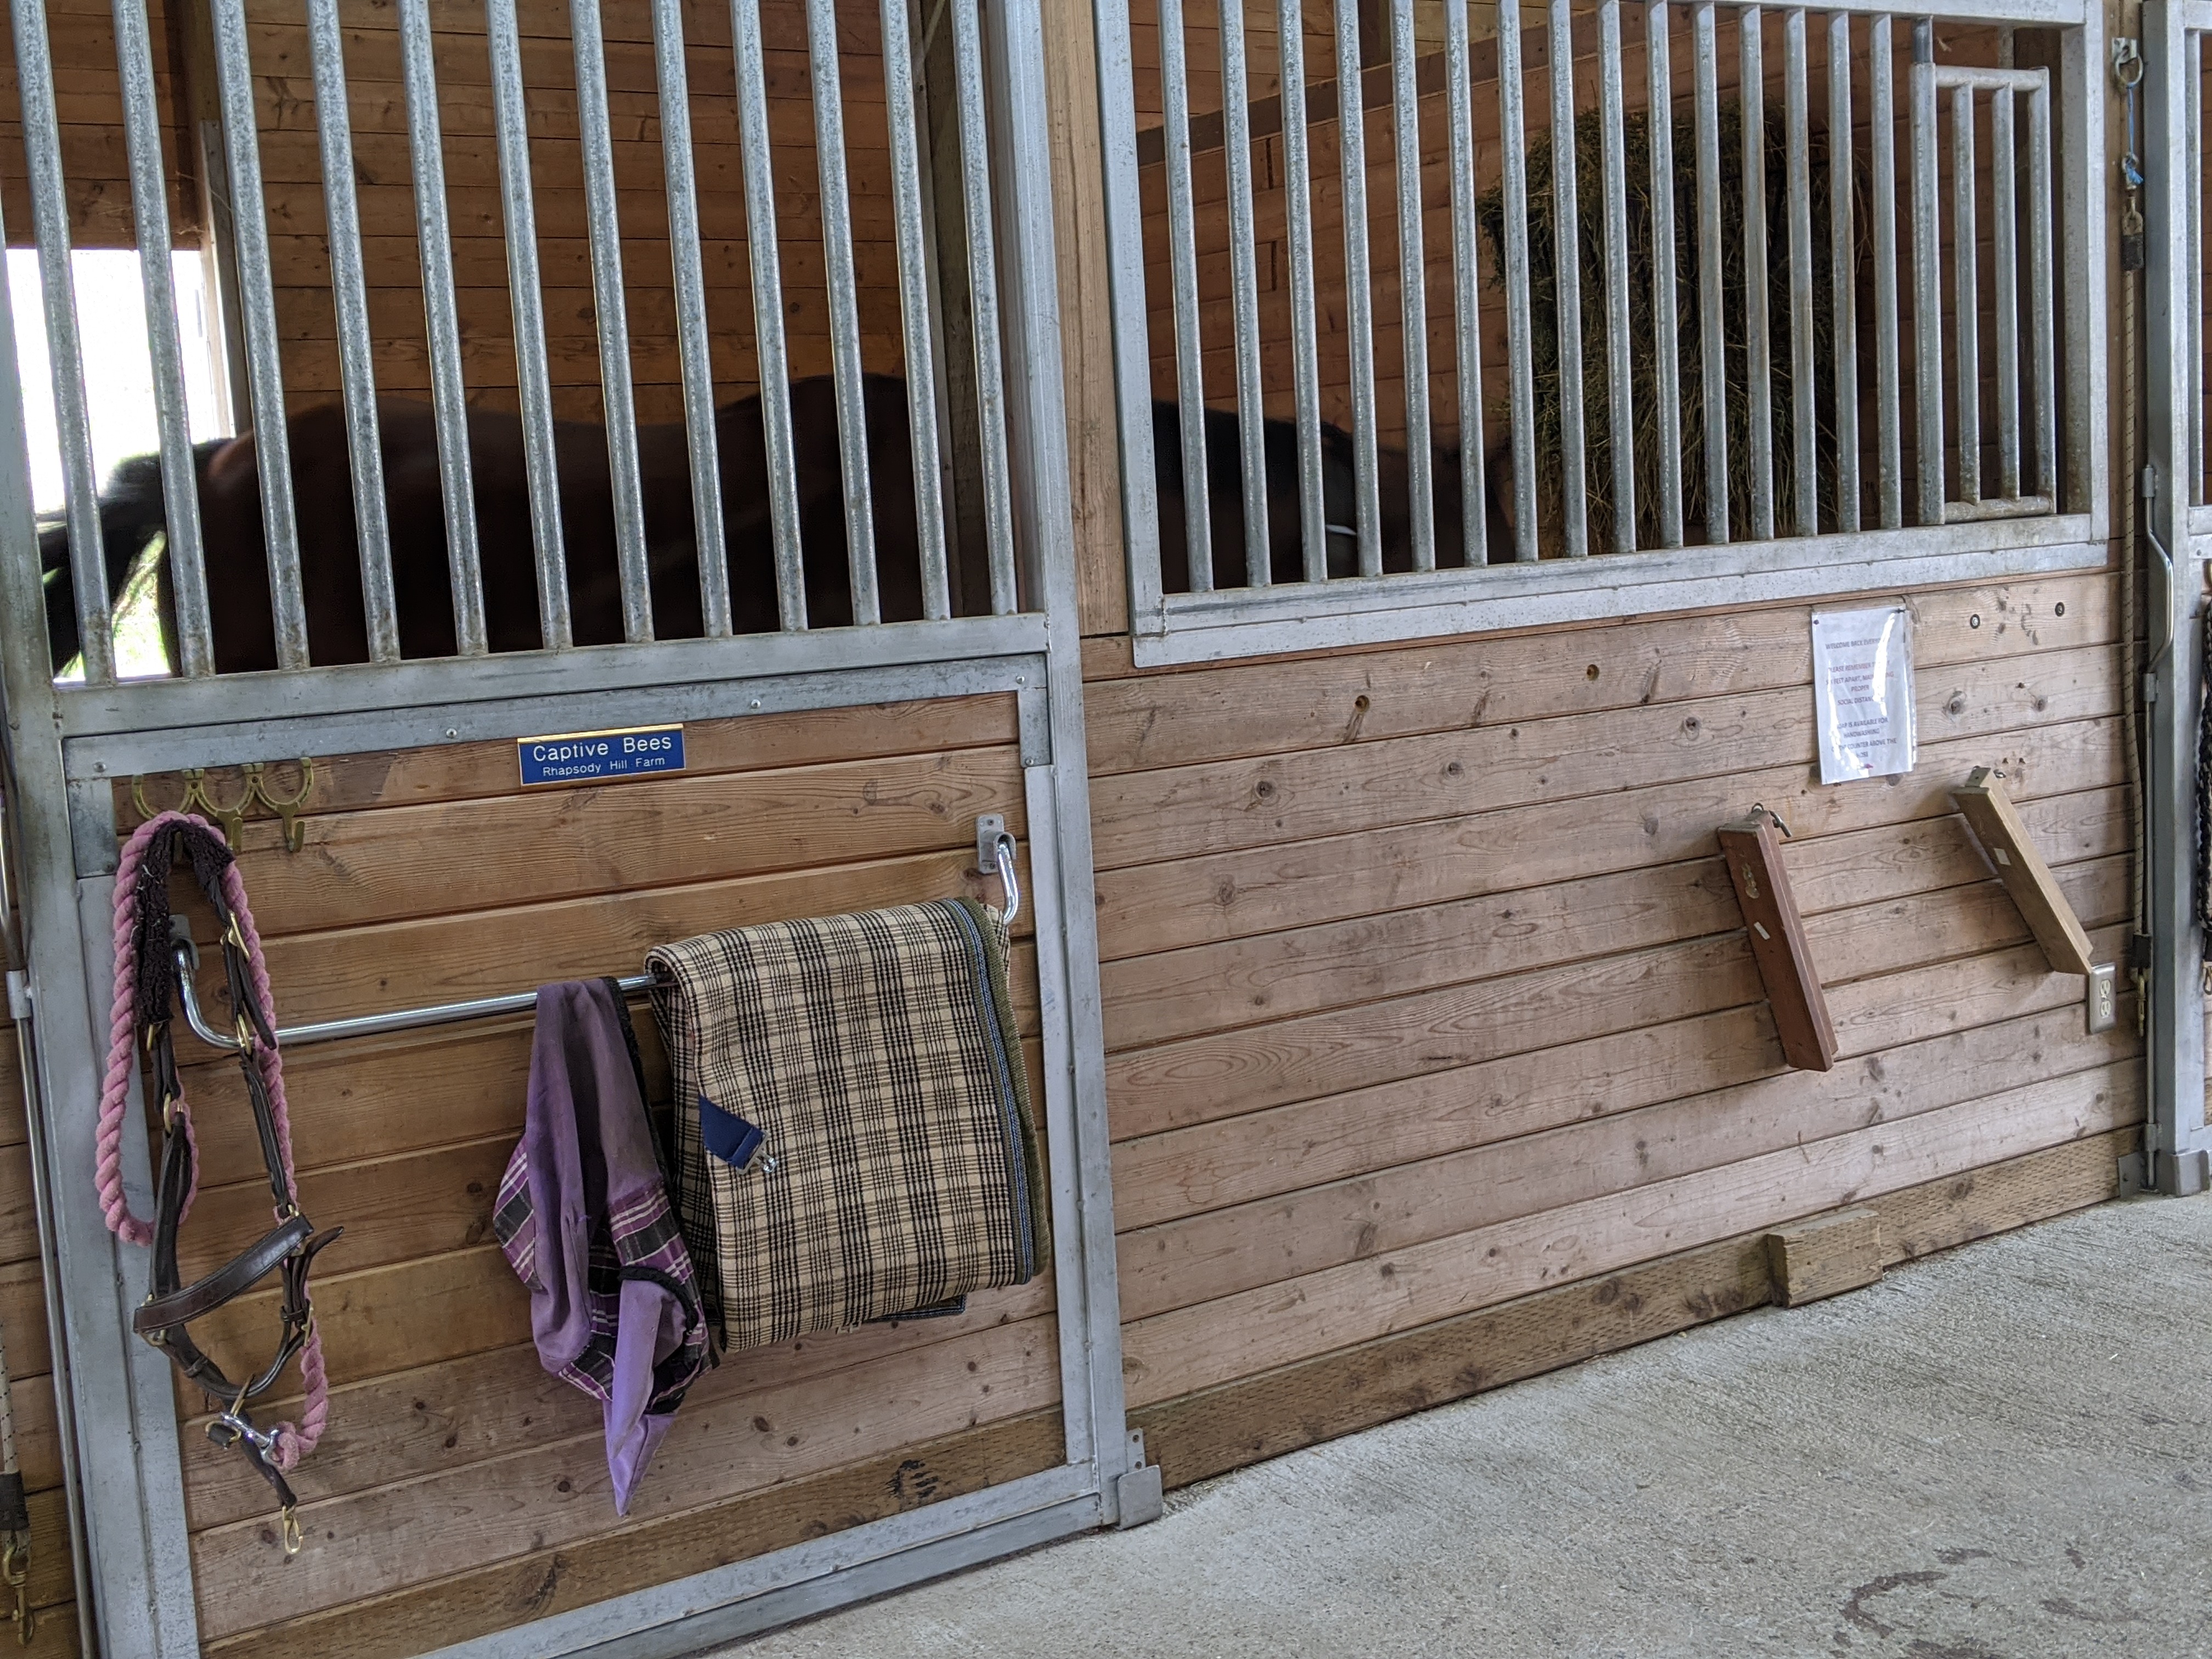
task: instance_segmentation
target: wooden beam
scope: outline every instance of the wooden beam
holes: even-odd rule
[[[2055,972],[2087,975],[2094,963],[2088,937],[1992,768],[1977,767],[1953,797]]]
[[[1762,1234],[1743,1236],[1143,1407],[1129,1417],[1170,1486],[1179,1486],[1427,1408],[1766,1304],[1772,1294]],[[1882,1221],[1883,1262],[1891,1265],[2118,1196],[2118,1159],[2137,1146],[2140,1132],[2130,1127],[1885,1195],[1869,1205]]]
[[[1796,1069],[1825,1072],[1833,1067],[1838,1050],[1836,1036],[1784,864],[1772,814],[1763,812],[1722,826],[1717,833],[1748,933],[1751,950],[1765,990],[1785,1060]]]
[[[1777,1301],[1795,1307],[1875,1283],[1884,1275],[1880,1212],[1863,1205],[1829,1213],[1766,1234],[1764,1242]]]

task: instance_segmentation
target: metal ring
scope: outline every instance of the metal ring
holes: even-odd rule
[[[1021,891],[1015,868],[1016,843],[1011,834],[1000,834],[994,843],[994,861],[1006,894],[1006,905],[1002,916],[1006,925],[1010,927],[1021,911]]]

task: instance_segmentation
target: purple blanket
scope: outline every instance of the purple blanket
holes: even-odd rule
[[[532,1297],[532,1332],[544,1369],[603,1401],[607,1453],[617,1515],[626,1515],[635,1481],[659,1447],[687,1389],[708,1361],[708,1338],[685,1245],[671,1205],[644,1105],[642,1079],[625,1005],[611,980],[552,984],[539,988],[525,1133],[509,1162],[499,1190],[494,1224],[505,1253]]]

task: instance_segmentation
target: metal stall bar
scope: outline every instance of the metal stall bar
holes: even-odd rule
[[[573,640],[559,497],[550,384],[528,143],[527,116],[514,0],[484,0],[525,462],[535,555],[541,644],[545,649],[566,648]]]
[[[243,0],[210,0],[217,79],[229,168],[228,182],[234,213],[234,246],[271,596],[276,656],[279,668],[306,668],[309,657],[285,409],[254,100]]]
[[[1254,198],[1249,109],[1249,81],[1243,0],[1220,0],[1219,15],[1224,145],[1228,190],[1229,240],[1247,583],[1255,588],[1267,586],[1272,580],[1266,468],[1261,352],[1259,330]]]
[[[13,10],[26,167],[28,173],[64,488],[65,517],[84,678],[89,685],[112,684],[115,678],[112,618],[99,508],[99,481],[94,468],[73,281],[68,206],[60,164],[60,141],[44,0],[17,0]]]
[[[1571,0],[1550,0],[1547,76],[1550,94],[1553,206],[1553,261],[1556,301],[1565,553],[1570,558],[1587,556],[1585,436],[1577,203]]]
[[[1982,501],[1981,476],[1978,277],[1975,190],[1976,154],[1973,91],[1969,86],[1953,88],[1952,133],[1954,203],[1953,243],[1955,255],[1956,416],[1958,433],[1958,496],[1969,506]]]
[[[2049,74],[2042,70],[2028,101],[2028,235],[2031,383],[2035,488],[2057,510],[2060,498],[2057,440],[2057,413],[2055,351],[2053,215]],[[2199,205],[2192,194],[2191,261],[2192,317],[2202,316],[2201,240],[2193,234]],[[2193,429],[2201,435],[2191,446],[2201,486],[2202,448],[2202,398],[2192,395],[2191,407]],[[2189,84],[2192,101],[2197,94],[2197,81],[2193,73]],[[2192,372],[2201,374],[2201,359],[2192,358]],[[2192,33],[2191,44],[2202,38]]]
[[[1698,259],[1699,279],[1699,333],[1705,475],[1706,543],[1717,546],[1730,540],[1725,345],[1723,300],[1716,9],[1711,0],[1702,0],[1694,8],[1693,83],[1697,146]]]
[[[1278,0],[1280,126],[1285,164],[1284,187],[1290,269],[1291,338],[1304,576],[1311,582],[1328,578],[1328,537],[1322,465],[1311,191],[1308,138],[1307,84],[1304,51],[1303,0]]]
[[[881,0],[880,10],[896,242],[897,253],[923,612],[926,619],[942,620],[951,615],[938,413],[934,393],[937,374],[932,341],[933,322],[913,77],[901,70],[914,63],[906,0]]]
[[[1814,252],[1811,218],[1807,21],[1802,8],[1784,13],[1784,90],[1791,343],[1793,496],[1796,533],[1807,536],[1819,534],[1814,383]]]
[[[1990,100],[1992,259],[1995,291],[1994,320],[1999,453],[1999,495],[2008,501],[2018,501],[2021,493],[2017,217],[2018,157],[2014,130],[2014,96],[2009,87],[1993,90]]]
[[[1454,240],[1454,306],[1462,505],[1462,563],[1478,568],[1487,562],[1485,467],[1480,344],[1480,284],[1475,190],[1475,160],[1466,0],[1444,0],[1445,50]]]
[[[645,538],[641,477],[602,31],[599,0],[570,0],[569,6],[603,404],[626,641],[642,642],[653,637],[649,568]]]
[[[1427,329],[1426,278],[1422,217],[1417,51],[1410,3],[1391,7],[1395,172],[1397,196],[1409,523],[1413,568],[1419,572],[1436,568]],[[1362,92],[1340,88],[1340,97],[1364,98]],[[1553,0],[1562,12],[1566,0]]]
[[[1740,84],[1747,435],[1752,537],[1768,540],[1774,536],[1771,353],[1769,334],[1770,276],[1767,240],[1762,11],[1755,5],[1739,10]]]
[[[2203,307],[2203,193],[2201,187],[2190,191],[2186,238],[2188,314],[2194,319],[2186,390],[2188,407],[2185,503],[2193,507],[2204,501],[2204,353],[2201,331]],[[2185,30],[2185,154],[2197,160],[2200,185],[2203,152],[2203,33],[2194,27]],[[2037,93],[2031,93],[2031,171],[2043,155],[2033,135],[2034,99],[2039,95],[2047,98],[2047,71]],[[2031,249],[2034,245],[2034,211],[2049,208],[2047,176],[2041,194],[2036,195],[2031,184]]]
[[[159,463],[164,492],[166,546],[179,647],[179,666],[186,677],[200,678],[213,672],[212,645],[195,462],[191,439],[172,261],[173,252],[156,99],[144,0],[116,0],[112,8],[132,210],[139,256],[160,447]]]
[[[1189,592],[1210,592],[1213,585],[1203,377],[1203,343],[1200,330],[1187,66],[1182,0],[1158,0],[1158,28],[1164,109],[1164,159],[1168,208],[1170,283],[1174,307],[1180,442]],[[1353,308],[1354,329],[1359,312]]]
[[[799,514],[775,192],[758,0],[732,0],[732,40],[766,466],[780,623],[784,630],[803,630],[808,626]]]
[[[337,332],[368,649],[374,661],[398,660],[400,652],[368,317],[338,0],[307,0],[306,15],[313,82]]]
[[[1860,529],[1860,491],[1857,360],[1856,319],[1856,229],[1853,208],[1854,152],[1850,15],[1837,12],[1829,19],[1826,56],[1832,349],[1837,466],[1836,501],[1837,530],[1849,534]]]
[[[1656,412],[1657,416],[1659,534],[1662,546],[1674,550],[1683,544],[1679,342],[1676,286],[1673,93],[1671,74],[1671,31],[1666,0],[1652,0],[1646,12],[1646,47],[1651,182],[1652,319]]]
[[[456,301],[438,99],[428,0],[399,0],[398,16],[421,266],[422,272],[433,404],[447,542],[448,569],[459,653],[480,656],[488,649],[468,428],[468,411],[460,363],[461,342]]]
[[[2061,32],[2057,40],[2062,92],[2058,152],[2070,158],[2060,186],[2063,221],[2058,257],[2069,276],[2063,292],[2064,350],[2069,365],[2083,366],[2084,381],[2077,385],[2072,376],[2063,410],[2063,458],[2053,482],[2053,498],[2089,518],[2088,540],[2101,543],[2110,532],[2112,509],[2107,490],[2106,331],[2109,326],[2105,240],[2106,172],[2086,159],[2103,153],[2107,64],[2104,14],[2095,6],[2084,7],[2078,27]]]
[[[970,295],[970,325],[975,351],[988,568],[993,615],[1010,615],[1020,606],[1015,562],[1003,356],[994,240],[982,46],[975,0],[951,0]]]
[[[1911,170],[1917,390],[1916,451],[1918,474],[1917,516],[1923,525],[1941,524],[1944,520],[1943,428],[1942,381],[1941,278],[1936,150],[1936,107],[1932,21],[1923,18],[1913,24],[1911,96]]]
[[[1522,562],[1538,559],[1532,332],[1521,24],[1518,0],[1498,0],[1498,65],[1507,299],[1510,431],[1513,442],[1515,558]]]
[[[1870,229],[1874,286],[1875,360],[1876,383],[1876,489],[1879,524],[1886,531],[1902,527],[1901,392],[1894,134],[1893,20],[1886,15],[1875,17],[1869,26]]]
[[[1360,37],[1360,0],[1334,0],[1340,185],[1342,189],[1346,308],[1354,453],[1355,501],[1359,574],[1370,576],[1382,574],[1371,286],[1368,230],[1364,83]],[[1517,0],[1500,0],[1500,41],[1503,53],[1506,14]],[[1508,205],[1509,246],[1512,234],[1513,210]],[[1525,201],[1521,231],[1525,245]]]
[[[1634,551],[1636,513],[1627,204],[1623,70],[1619,0],[1600,0],[1599,21],[1607,336],[1607,431],[1612,468],[1614,551]]]
[[[652,22],[665,190],[669,212],[669,241],[704,633],[709,638],[727,637],[732,631],[728,557],[721,501],[714,398],[692,150],[681,0],[653,0]],[[890,84],[905,84],[894,76]]]
[[[830,335],[843,484],[853,617],[854,623],[871,624],[880,621],[856,275],[852,239],[835,0],[807,0],[808,46],[815,118],[823,239],[830,312]]]

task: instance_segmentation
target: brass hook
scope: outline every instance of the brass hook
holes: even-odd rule
[[[196,805],[206,805],[203,769],[194,768],[183,772],[186,786],[183,795],[174,811],[189,814]],[[159,815],[160,811],[171,809],[156,809],[149,803],[143,793],[143,775],[133,775],[131,782],[132,803],[143,821],[149,821]]]
[[[251,768],[262,804],[277,815],[283,830],[283,840],[288,853],[297,854],[304,845],[305,827],[299,823],[299,814],[312,793],[315,781],[314,763],[311,757],[301,757],[298,763],[301,771],[301,781],[295,795],[288,800],[279,800],[269,793],[263,768]]]
[[[259,763],[248,763],[244,769],[245,787],[237,803],[228,808],[217,802],[205,786],[203,775],[198,768],[187,775],[201,780],[198,785],[199,797],[206,811],[221,829],[225,841],[234,853],[238,849],[246,817],[259,791]]]

